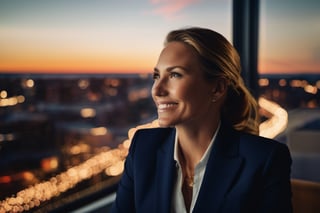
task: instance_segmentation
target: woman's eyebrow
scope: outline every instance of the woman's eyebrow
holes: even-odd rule
[[[173,67],[168,67],[167,70],[170,71],[177,68],[180,69],[185,70],[183,71],[187,71],[187,69],[185,67],[181,66],[171,66]]]
[[[170,73],[171,72],[175,69],[179,69],[184,71],[185,72],[189,72],[188,69],[182,66],[170,66],[172,67],[167,67],[165,70],[165,71]],[[160,71],[156,66],[154,69],[154,72],[159,73]]]

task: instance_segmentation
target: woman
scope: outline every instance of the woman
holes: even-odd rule
[[[154,83],[152,89],[152,96],[157,107],[160,128],[138,130],[135,134],[125,164],[125,170],[121,179],[112,212],[202,212],[292,212],[291,201],[290,173],[291,157],[286,146],[275,141],[258,136],[258,122],[257,103],[246,88],[240,76],[240,59],[234,47],[221,35],[209,29],[197,28],[188,28],[170,32],[167,36],[164,48],[161,53],[154,71]]]

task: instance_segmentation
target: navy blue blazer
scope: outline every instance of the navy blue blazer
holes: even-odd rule
[[[207,165],[204,177],[194,209],[193,213],[220,212],[228,213],[239,212],[247,213],[254,212],[268,212],[272,213],[279,212],[283,213],[292,211],[290,177],[291,157],[287,146],[273,140],[240,132],[222,125],[214,143]],[[176,164],[173,158],[175,134],[175,128],[140,129],[134,135],[125,164],[125,168],[118,187],[116,199],[113,204],[111,212],[116,213],[120,212],[127,213],[131,212],[146,213],[169,213],[171,209],[172,194],[176,175]]]

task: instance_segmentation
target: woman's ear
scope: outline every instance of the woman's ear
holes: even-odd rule
[[[228,85],[228,83],[226,79],[224,78],[219,78],[214,80],[212,91],[212,102],[215,102],[219,100],[223,97],[224,97],[227,91]]]

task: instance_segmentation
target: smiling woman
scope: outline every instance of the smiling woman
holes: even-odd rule
[[[158,59],[153,75],[154,81],[152,89],[152,96],[158,110],[158,123],[161,128],[142,129],[135,132],[125,163],[123,174],[120,181],[115,202],[112,209],[113,213],[128,212],[261,212],[292,212],[290,180],[291,157],[287,146],[276,141],[258,136],[258,118],[257,103],[245,86],[240,74],[240,59],[234,47],[220,34],[212,30],[204,28],[192,27],[172,31],[167,35],[164,47]]]

